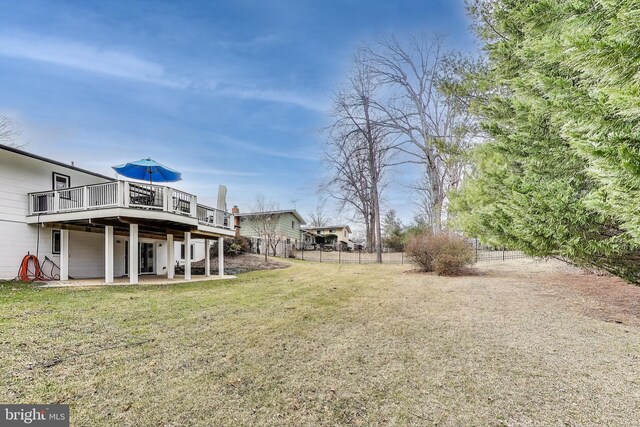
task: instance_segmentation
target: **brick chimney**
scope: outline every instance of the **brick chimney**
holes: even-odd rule
[[[240,236],[240,215],[239,217],[240,212],[238,206],[234,205],[232,209],[233,219],[234,217],[234,222],[235,236],[238,237]]]

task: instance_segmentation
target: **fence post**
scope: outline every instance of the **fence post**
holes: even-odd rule
[[[341,248],[339,244],[338,249],[339,258],[338,260],[340,265],[341,263]]]
[[[359,246],[358,253],[358,264],[361,264],[361,252],[362,248],[360,247]]]
[[[304,252],[305,246],[303,243],[302,250],[302,258],[300,259],[304,260]]]
[[[505,250],[503,247],[502,254],[502,261],[505,261]]]
[[[401,252],[401,265],[403,265],[404,253],[405,252]]]
[[[319,257],[319,261],[321,264],[322,260],[322,247],[320,247]]]

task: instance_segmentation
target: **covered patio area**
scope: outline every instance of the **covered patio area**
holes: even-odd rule
[[[147,212],[147,218],[139,218],[122,216],[102,218],[72,218],[66,221],[42,222],[40,226],[60,230],[59,281],[47,284],[47,286],[96,286],[106,284],[164,284],[198,280],[212,280],[211,271],[211,262],[215,260],[218,264],[217,279],[231,278],[224,275],[224,237],[233,237],[233,232],[227,229],[204,226],[193,220],[193,225],[182,218],[154,218],[155,211]],[[73,243],[73,232],[96,233],[103,235],[101,248],[95,247],[93,251],[76,252],[70,257],[70,242]],[[202,276],[192,276],[191,267],[194,243],[194,238],[199,243],[206,273]],[[103,275],[97,278],[101,273],[95,270],[89,275],[77,276],[70,274],[70,266],[88,261],[94,264],[101,263]],[[212,258],[211,249],[214,242],[218,243],[217,260]],[[183,268],[184,274],[176,275],[176,268],[178,261]],[[176,260],[176,245],[182,248],[182,255]]]

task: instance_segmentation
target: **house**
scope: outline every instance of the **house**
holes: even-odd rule
[[[287,256],[293,250],[297,249],[303,238],[301,226],[307,224],[302,217],[295,209],[289,210],[284,210],[260,212],[240,213],[234,208],[235,215],[240,217],[238,233],[242,236],[249,238],[252,243],[252,252],[257,253],[263,253],[269,246],[269,254],[273,254],[274,247],[277,256]]]
[[[197,239],[202,239],[203,253],[209,263],[209,252],[203,246],[209,246],[211,239],[233,238],[233,219],[224,211],[198,203],[197,196],[169,186],[120,180],[14,148],[0,145],[0,178],[3,182],[0,202],[0,279],[11,279],[16,277],[24,256],[28,254],[36,255],[41,263],[48,260],[44,275],[65,280],[72,278],[104,278],[105,283],[113,283],[114,277],[128,276],[130,284],[136,284],[140,274],[164,275],[173,279],[176,260],[176,243],[185,243],[185,280],[191,280],[190,254]],[[218,262],[224,263],[221,255]]]
[[[310,231],[306,229],[302,229],[301,232],[301,243],[300,247],[306,249],[304,250],[315,249],[316,247],[316,239],[317,233],[313,232],[315,231]]]
[[[317,236],[324,236],[332,234],[337,236],[337,244],[339,244],[344,248],[353,248],[353,242],[350,241],[349,237],[352,231],[348,225],[329,225],[331,226],[313,227],[307,227],[303,230],[307,232],[307,233],[314,234]]]

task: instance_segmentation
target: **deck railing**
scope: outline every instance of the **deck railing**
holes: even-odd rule
[[[197,215],[199,223],[206,225],[218,227],[229,228],[229,215],[225,212],[221,210],[198,204],[197,209]]]
[[[114,181],[105,183],[38,192],[28,194],[30,215],[60,213],[118,207],[162,211],[198,219],[199,224],[218,227],[229,228],[229,222],[228,214],[221,210],[198,204],[196,196],[173,188],[152,184],[137,183],[125,181]]]

